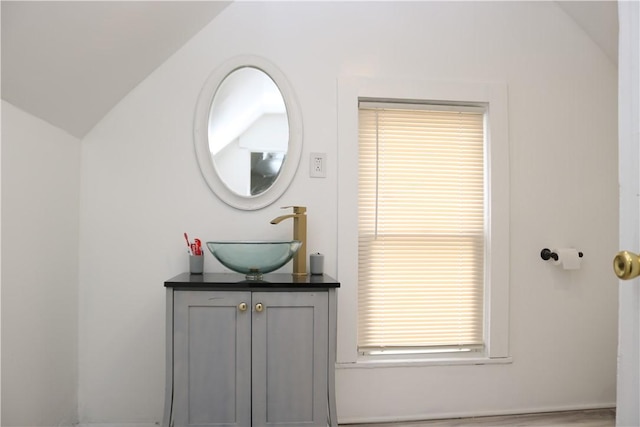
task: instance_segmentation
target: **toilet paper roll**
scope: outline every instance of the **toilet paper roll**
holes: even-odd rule
[[[573,248],[557,248],[551,250],[558,255],[558,260],[554,260],[553,263],[555,265],[560,265],[566,270],[575,270],[580,268],[581,264],[581,259],[577,250]]]

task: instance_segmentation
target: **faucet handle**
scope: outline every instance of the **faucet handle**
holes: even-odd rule
[[[286,209],[293,208],[293,212],[296,214],[301,214],[306,213],[307,208],[304,206],[284,206],[286,207],[281,207],[281,209]]]

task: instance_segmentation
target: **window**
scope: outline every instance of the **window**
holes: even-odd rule
[[[379,77],[345,76],[338,79],[338,179],[337,278],[343,283],[337,301],[338,322],[337,351],[337,366],[343,369],[355,369],[413,365],[512,363],[509,352],[509,259],[510,190],[507,85],[500,83],[434,81]],[[371,269],[360,270],[360,186],[364,184],[365,170],[360,171],[362,159],[359,151],[360,125],[366,121],[359,116],[361,108],[386,114],[397,113],[403,110],[423,110],[443,113],[451,109],[480,118],[483,126],[482,227],[482,243],[480,249],[472,253],[478,258],[472,260],[466,259],[449,268],[456,272],[459,264],[479,265],[484,269],[481,274],[483,286],[476,294],[475,313],[481,317],[472,334],[483,339],[454,340],[456,344],[437,342],[425,342],[380,345],[372,339],[365,343],[362,337],[366,336],[360,321],[363,295],[359,295],[360,276],[374,273]],[[397,195],[408,194],[412,202],[419,199],[415,192],[422,191],[425,184],[432,184],[433,179],[422,178],[417,185],[399,187],[388,193]],[[415,276],[422,275],[418,268],[433,260],[431,256],[425,256],[401,266],[392,275],[413,271]],[[418,157],[403,150],[400,170],[406,170]],[[396,328],[410,337],[417,336],[415,326],[405,324]],[[395,276],[387,286],[397,288],[402,284]],[[413,247],[408,244],[402,247],[410,254]],[[416,217],[422,225],[426,220],[423,215]],[[409,260],[406,254],[397,252],[403,260]],[[396,210],[405,215],[406,206]],[[409,303],[414,304],[415,295],[411,294]],[[407,305],[399,308],[402,313],[407,312]],[[390,259],[389,250],[385,250],[385,259]],[[378,236],[385,230],[378,225]],[[425,350],[437,354],[425,355]],[[473,234],[467,226],[464,231]],[[392,322],[383,322],[389,327]]]
[[[363,355],[465,352],[485,350],[485,290],[486,198],[485,105],[437,104],[418,104],[361,99],[359,103],[358,255],[358,351]]]

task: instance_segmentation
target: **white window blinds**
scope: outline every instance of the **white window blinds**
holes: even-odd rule
[[[359,195],[358,348],[361,353],[368,354],[380,351],[455,350],[479,348],[483,346],[483,313],[485,216],[484,201],[484,109],[480,107],[375,104],[361,101],[359,111]]]

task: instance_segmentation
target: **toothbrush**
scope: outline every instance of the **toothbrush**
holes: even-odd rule
[[[193,255],[191,248],[191,244],[190,243],[186,231],[184,234],[185,239],[187,244],[188,250],[189,255]]]

